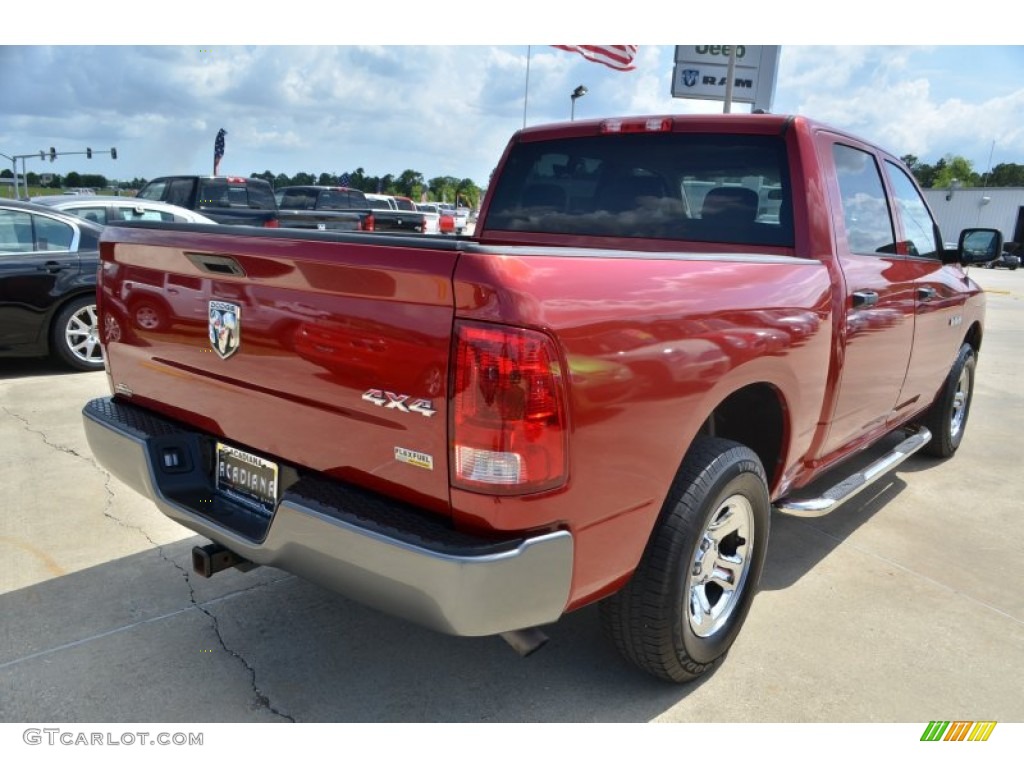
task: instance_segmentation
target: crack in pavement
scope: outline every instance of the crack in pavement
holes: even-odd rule
[[[258,706],[289,722],[297,722],[293,717],[274,706],[268,695],[261,690],[257,683],[256,669],[242,654],[228,646],[222,634],[218,617],[203,604],[196,600],[196,593],[189,571],[166,552],[164,546],[155,541],[145,529],[138,525],[132,524],[116,516],[112,511],[115,497],[114,490],[111,486],[112,475],[92,457],[83,455],[74,449],[53,442],[45,432],[33,426],[28,419],[4,406],[0,406],[0,410],[21,424],[24,430],[39,437],[46,446],[84,461],[103,475],[106,500],[102,511],[103,516],[125,529],[138,533],[156,550],[160,558],[178,570],[184,580],[189,592],[190,607],[199,611],[209,619],[214,633],[221,648],[240,663],[249,675],[251,688]]]

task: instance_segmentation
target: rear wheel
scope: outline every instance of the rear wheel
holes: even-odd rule
[[[757,455],[740,443],[716,438],[699,438],[693,445],[678,474],[643,557],[630,581],[619,592],[602,602],[600,612],[606,635],[626,658],[648,673],[675,682],[687,682],[708,672],[722,660],[736,638],[750,607],[764,564],[770,520],[770,505],[765,474]]]
[[[51,329],[51,349],[53,354],[59,361],[76,369],[86,371],[103,370],[103,359],[99,335],[97,309],[94,296],[80,296],[67,303],[57,314]]]
[[[964,344],[936,400],[921,423],[932,433],[932,440],[922,449],[924,453],[941,458],[948,458],[956,452],[963,438],[972,401],[976,356],[972,347],[968,344]]]

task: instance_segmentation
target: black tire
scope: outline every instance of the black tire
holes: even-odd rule
[[[956,452],[962,440],[966,427],[973,395],[976,363],[976,356],[972,347],[965,343],[961,348],[954,364],[936,400],[926,413],[922,423],[932,434],[932,440],[921,450],[926,454],[941,458],[949,458]]]
[[[97,318],[97,310],[95,298],[90,295],[83,295],[73,299],[63,306],[55,316],[50,332],[51,352],[58,361],[77,370],[88,371],[98,371],[104,368]]]
[[[756,453],[738,443],[724,439],[703,437],[694,442],[677,475],[641,561],[629,582],[620,591],[601,602],[600,615],[605,633],[626,659],[649,673],[673,682],[687,682],[705,674],[721,662],[738,634],[750,608],[764,564],[770,523],[770,504],[765,473]],[[734,590],[724,590],[722,582],[733,584]]]

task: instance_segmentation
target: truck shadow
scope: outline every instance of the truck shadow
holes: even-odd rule
[[[246,574],[230,570],[207,580],[189,573],[191,547],[202,540],[191,538],[66,575],[61,575],[0,595],[0,702],[0,720],[11,722],[274,722],[644,722],[654,719],[715,678],[712,674],[696,685],[677,686],[648,677],[628,665],[602,637],[595,607],[577,611],[545,630],[550,639],[544,647],[524,659],[499,638],[458,638],[441,635],[381,614],[275,569],[259,568]]]
[[[89,372],[77,371],[48,358],[10,358],[0,360],[0,380],[11,380],[39,376],[62,376],[83,374],[87,376]]]

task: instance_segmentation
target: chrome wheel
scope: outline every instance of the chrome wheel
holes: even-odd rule
[[[103,359],[99,335],[97,309],[95,304],[87,304],[70,315],[64,327],[64,340],[68,351],[77,360],[85,364],[91,365],[102,364]]]
[[[628,584],[601,602],[601,619],[606,634],[626,658],[655,676],[683,683],[701,676],[721,662],[736,639],[750,608],[765,561],[770,525],[771,507],[765,474],[758,455],[745,446],[724,438],[698,436],[684,458],[644,553]]]
[[[706,638],[715,634],[729,619],[743,592],[749,570],[753,548],[754,516],[751,503],[744,495],[733,495],[726,499],[713,514],[698,543],[687,579],[685,594],[688,602],[686,616],[691,630],[696,636]]]
[[[953,397],[950,421],[950,435],[953,440],[957,439],[963,429],[971,387],[971,370],[965,366],[961,370]]]

